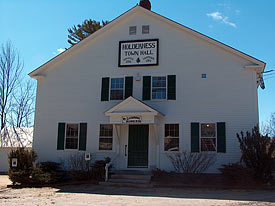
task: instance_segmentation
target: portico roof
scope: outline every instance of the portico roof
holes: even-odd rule
[[[131,97],[129,97],[120,103],[105,112],[105,115],[110,117],[113,116],[118,116],[137,115],[150,115],[164,117],[165,115],[149,106],[145,104],[145,103],[130,96]]]

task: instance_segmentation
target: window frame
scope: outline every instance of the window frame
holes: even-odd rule
[[[147,35],[145,34],[150,34],[150,25],[142,25],[142,34],[145,35],[143,34]],[[147,30],[145,30],[145,26],[146,27],[148,27],[148,29],[148,33],[144,33],[144,31],[146,31],[147,31]]]
[[[107,123],[101,123],[103,124],[99,124],[99,131],[98,146],[98,151],[101,152],[113,152],[114,148],[114,143],[113,145],[114,141],[114,128],[113,124],[107,124],[109,123],[105,124]],[[109,150],[100,149],[100,140],[101,138],[105,139],[107,138],[112,139],[112,148],[113,149]],[[101,125],[111,125],[112,127],[112,137],[106,136],[100,136],[101,130]]]
[[[156,76],[151,76],[151,101],[163,101],[168,100],[168,75],[160,75]],[[156,77],[165,77],[166,85],[166,94],[165,92],[166,98],[164,99],[153,99],[153,78]],[[161,88],[160,86],[159,88]]]
[[[164,132],[163,151],[166,153],[171,153],[169,152],[175,153],[180,152],[180,124],[178,123],[165,123],[164,126]],[[173,151],[165,150],[165,139],[178,139],[178,151]],[[165,126],[167,125],[178,125],[178,137],[174,136],[165,136],[165,131],[166,133]]]
[[[208,123],[203,122],[201,124],[200,122],[199,133],[200,140],[199,142],[199,146],[200,152],[213,153],[217,153],[217,124],[216,122],[212,123],[214,122],[206,122]],[[202,132],[201,130],[202,124],[214,124],[215,126],[215,136],[213,137],[202,137]],[[202,139],[215,139],[215,152],[214,150],[212,151],[202,151],[201,148],[202,150],[202,145],[201,143]]]
[[[65,123],[65,131],[64,146],[64,150],[71,151],[78,151],[79,149],[79,144],[80,130],[80,123],[70,122],[69,123]],[[72,124],[78,125],[78,129],[77,144],[77,148],[75,149],[67,149],[66,146],[67,132],[67,125],[69,125]]]
[[[135,35],[137,35],[137,26],[129,26],[129,34],[130,36]],[[134,28],[135,30],[135,32],[131,33],[131,29]]]
[[[121,101],[125,100],[125,76],[123,77],[110,77],[109,90],[109,101]],[[123,98],[118,100],[119,99],[111,99],[112,84],[112,79],[123,79]]]

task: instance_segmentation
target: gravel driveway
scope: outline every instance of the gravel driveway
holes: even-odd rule
[[[38,206],[47,205],[73,206],[98,205],[107,206],[126,205],[128,206],[147,205],[168,206],[166,205],[180,206],[178,205],[203,206],[211,205],[216,206],[248,206],[255,205],[260,206],[275,205],[275,191],[264,191],[226,190],[184,189],[162,188],[138,188],[108,187],[92,185],[72,185],[70,186],[66,186],[51,188],[33,188],[0,190],[0,205],[5,206],[34,205]]]

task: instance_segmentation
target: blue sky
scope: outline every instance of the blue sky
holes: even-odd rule
[[[65,48],[69,47],[67,40],[67,29],[76,24],[82,23],[84,19],[106,20],[110,21],[137,4],[139,0],[72,0],[0,0],[0,44],[10,40],[18,50],[25,63],[24,73],[27,74],[53,57]],[[171,19],[211,37],[268,63],[265,71],[275,69],[275,11],[275,0],[269,0],[174,0],[151,0],[152,6],[152,10]],[[271,112],[275,112],[275,72],[268,74],[265,77],[266,90],[259,89],[259,100],[260,122],[265,121],[270,116]]]

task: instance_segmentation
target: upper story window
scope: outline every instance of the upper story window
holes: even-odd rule
[[[135,26],[130,26],[129,29],[129,35],[136,35],[137,31],[137,27]]]
[[[143,25],[142,28],[142,34],[149,34],[150,33],[150,29],[149,25]]]
[[[148,76],[143,76],[143,87],[142,100],[176,100],[176,75],[168,75],[166,76],[152,76],[154,77]]]
[[[125,76],[127,77],[113,78],[107,77],[103,77],[101,83],[101,101],[118,100],[122,100],[127,98],[131,96],[133,96],[133,77],[131,76]]]
[[[167,89],[166,76],[161,76],[163,77],[152,77],[152,99],[155,100],[162,99],[166,99],[167,93]]]
[[[179,124],[165,124],[165,132],[164,147],[164,151],[179,151]]]
[[[214,123],[204,123],[202,124],[201,125],[201,151],[216,151],[216,144],[217,140],[216,135],[216,124]]]
[[[123,100],[124,94],[124,78],[111,78],[110,99],[111,100]]]
[[[78,149],[78,145],[79,129],[79,124],[67,124],[66,127],[66,136],[65,145],[65,149]]]

